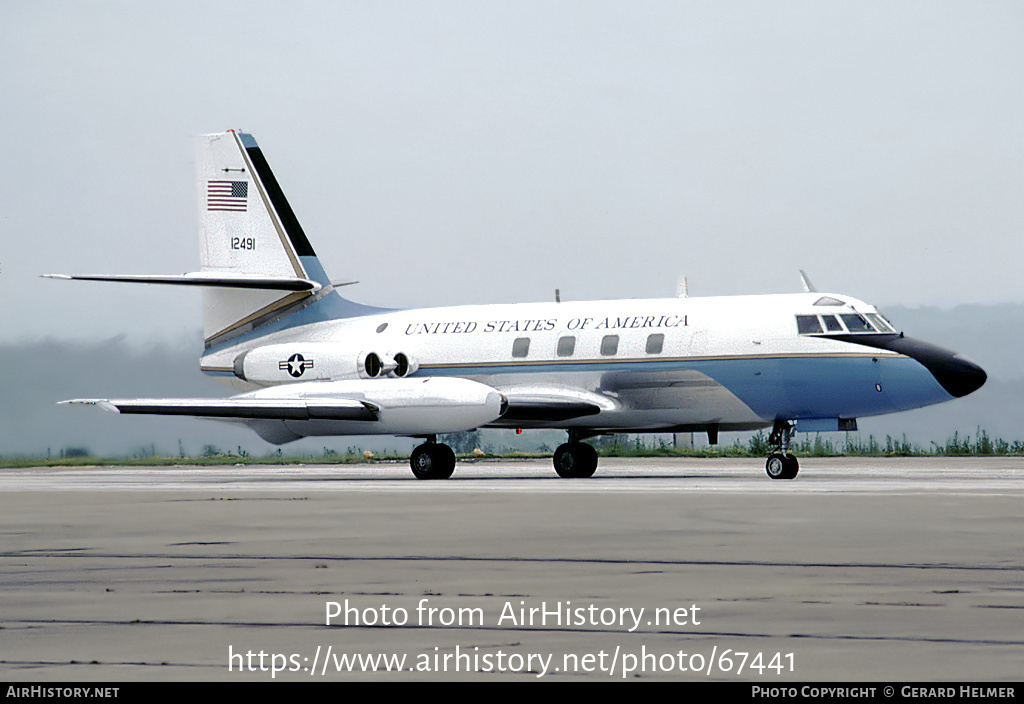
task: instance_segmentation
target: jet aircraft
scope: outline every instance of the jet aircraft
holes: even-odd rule
[[[226,399],[77,399],[61,403],[91,405],[124,414],[186,415],[246,425],[267,441],[280,444],[311,436],[387,434],[423,439],[409,460],[416,478],[449,478],[455,469],[455,453],[436,436],[476,428],[563,429],[568,439],[553,454],[554,469],[562,477],[590,477],[598,466],[597,452],[585,440],[608,433],[703,432],[714,445],[720,432],[771,428],[767,474],[774,479],[793,479],[799,460],[788,450],[794,432],[855,430],[857,418],[908,410],[961,397],[981,387],[987,376],[979,366],[948,350],[904,336],[871,305],[846,295],[817,292],[805,277],[803,294],[714,297],[681,296],[667,299],[479,305],[417,309],[386,309],[360,304],[343,297],[327,275],[254,137],[246,132],[232,131],[198,137],[197,172],[201,270],[181,275],[47,275],[58,278],[201,286],[203,293],[205,347],[200,370],[242,393]]]

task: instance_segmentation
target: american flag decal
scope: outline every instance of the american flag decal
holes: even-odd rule
[[[244,181],[212,180],[208,182],[207,201],[207,211],[226,211],[245,212],[247,208],[247,200],[248,182]]]

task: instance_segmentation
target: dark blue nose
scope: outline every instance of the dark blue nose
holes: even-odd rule
[[[968,395],[982,386],[987,379],[987,374],[980,366],[946,349],[918,341],[912,341],[919,345],[905,353],[923,364],[950,395],[958,398]]]
[[[959,398],[968,395],[982,386],[987,379],[987,375],[981,367],[952,351],[926,342],[901,336],[890,336],[871,345],[894,351],[915,359],[928,369],[938,382],[951,396]]]
[[[950,391],[954,396],[964,396],[980,388],[987,381],[987,374],[980,366],[956,354],[953,360],[954,369],[951,373],[953,377],[952,386],[954,390]],[[943,384],[945,388],[950,389]]]
[[[857,344],[894,351],[914,359],[925,366],[947,393],[956,398],[966,396],[981,387],[987,379],[987,375],[981,367],[952,351],[929,343],[900,335],[884,335],[859,334],[855,335],[828,335],[827,337]]]

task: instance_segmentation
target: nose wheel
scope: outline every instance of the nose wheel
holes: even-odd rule
[[[798,461],[796,457],[790,454],[784,455],[780,453],[773,453],[768,458],[766,464],[766,471],[769,477],[773,479],[793,479],[797,475],[799,468]]]
[[[790,441],[796,431],[794,421],[776,420],[769,441],[779,450],[770,455],[766,462],[766,472],[771,479],[794,479],[799,471],[799,464],[797,458],[788,452]]]

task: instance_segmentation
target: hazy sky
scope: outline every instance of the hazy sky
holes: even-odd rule
[[[681,274],[699,295],[798,291],[801,267],[821,289],[848,293],[882,305],[1024,302],[1024,41],[1024,4],[1017,2],[710,2],[500,2],[44,2],[0,1],[0,289],[4,338],[19,341],[47,335],[95,340],[122,333],[137,339],[194,335],[200,324],[198,293],[179,289],[43,280],[41,273],[180,273],[197,268],[193,135],[237,127],[255,134],[330,275],[362,281],[345,292],[361,302],[394,307],[549,300],[557,286],[565,299],[671,296]]]

